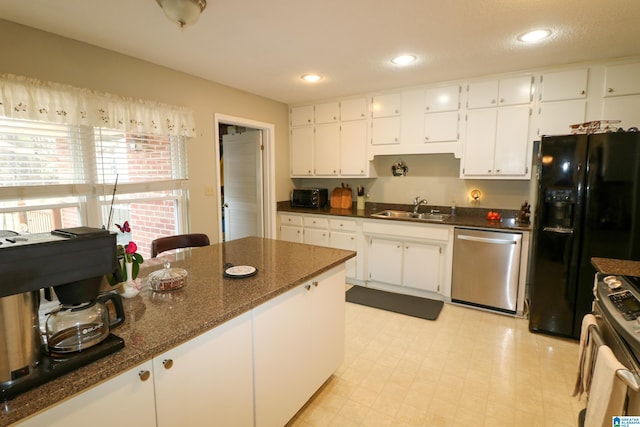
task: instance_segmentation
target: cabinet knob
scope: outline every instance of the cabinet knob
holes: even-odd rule
[[[308,292],[311,288],[311,285],[310,284],[306,284],[305,287],[305,288]]]
[[[318,281],[313,281],[312,283],[314,287],[318,287],[319,283]]]
[[[426,111],[429,111],[430,109],[430,108],[428,105],[426,108]]]
[[[580,94],[583,95],[587,94],[586,93],[585,89],[584,91],[583,89]]]
[[[497,168],[496,173],[500,173],[501,171],[502,170],[498,169]]]
[[[425,140],[428,141],[429,139],[429,137],[427,136],[425,136]]]
[[[608,93],[612,93],[614,91],[613,88],[608,88],[607,91]]]
[[[148,380],[150,378],[151,374],[149,370],[141,370],[138,375],[141,381],[144,382]]]
[[[162,361],[162,363],[165,369],[171,369],[173,365],[173,360],[171,359],[166,359]]]
[[[496,102],[495,98],[494,100],[493,98],[491,101],[491,104],[495,104]]]
[[[489,168],[488,173],[491,173],[493,171],[490,169]]]
[[[504,103],[505,102],[504,98],[501,98],[500,101],[500,103]]]

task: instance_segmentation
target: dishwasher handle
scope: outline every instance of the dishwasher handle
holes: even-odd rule
[[[477,242],[493,244],[501,244],[503,245],[516,244],[519,242],[516,240],[508,240],[504,239],[488,238],[478,237],[467,235],[459,235],[456,237],[460,240],[474,241]]]

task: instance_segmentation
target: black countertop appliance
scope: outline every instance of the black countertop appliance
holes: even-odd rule
[[[75,352],[70,352],[61,357],[51,353],[41,333],[38,311],[42,289],[53,288],[61,303],[77,308],[94,303],[98,296],[100,284],[105,275],[114,273],[116,258],[116,235],[105,230],[86,227],[78,227],[47,233],[7,236],[1,238],[0,251],[0,275],[4,278],[0,286],[0,398],[6,400],[47,381],[116,351],[124,347],[124,340],[111,334],[101,339],[100,343],[90,347],[86,346]]]
[[[533,247],[530,271],[530,317],[529,327],[531,331],[579,339],[582,317],[591,311],[595,271],[589,260],[594,257],[640,260],[640,135],[637,131],[542,137],[538,158],[538,193],[533,235]]]

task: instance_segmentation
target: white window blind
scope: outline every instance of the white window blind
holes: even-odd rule
[[[114,225],[129,221],[132,231],[131,238],[139,245],[141,254],[148,256],[151,239],[161,236],[181,232],[186,226],[186,185],[187,175],[186,138],[179,136],[164,136],[149,134],[134,134],[119,130],[11,119],[0,117],[0,228],[21,232],[40,232],[79,225],[106,226],[110,211],[113,219],[108,229],[118,231]],[[115,198],[112,193],[117,180]]]

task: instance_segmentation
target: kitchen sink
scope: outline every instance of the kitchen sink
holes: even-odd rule
[[[403,219],[410,220],[423,221],[442,222],[450,216],[449,214],[431,213],[414,213],[409,211],[395,210],[386,210],[376,213],[370,215],[373,217],[379,218],[396,219]]]

